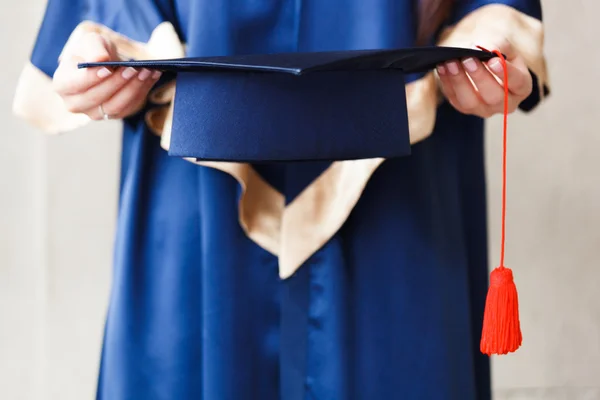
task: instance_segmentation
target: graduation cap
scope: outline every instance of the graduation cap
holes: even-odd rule
[[[402,157],[410,154],[409,129],[405,95],[406,74],[425,72],[446,61],[471,57],[485,61],[498,55],[504,67],[504,140],[502,214],[502,235],[500,265],[492,271],[486,304],[480,350],[486,354],[506,354],[519,348],[522,341],[519,319],[517,294],[511,270],[504,266],[506,177],[506,147],[508,104],[508,77],[504,54],[495,50],[442,47],[420,47],[405,49],[247,55],[159,60],[141,60],[87,63],[79,64],[81,68],[102,66],[144,68],[176,73],[177,88],[175,96],[169,155],[209,161],[252,162],[319,160],[340,160]]]
[[[175,93],[169,155],[208,161],[253,162],[299,161],[308,160],[330,161],[373,158],[389,158],[410,155],[410,146],[405,86],[407,74],[425,72],[448,60],[472,57],[485,61],[495,56],[492,52],[474,49],[445,47],[418,47],[405,49],[263,54],[159,60],[141,60],[89,63],[80,64],[81,68],[98,66],[148,68],[176,74],[177,89]]]

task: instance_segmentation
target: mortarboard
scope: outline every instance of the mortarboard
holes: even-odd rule
[[[508,104],[508,77],[504,54],[496,50],[443,47],[419,47],[407,49],[264,54],[158,60],[140,60],[88,63],[78,64],[82,68],[103,66],[157,69],[176,74],[177,89],[175,93],[169,155],[208,161],[253,162],[341,160],[402,157],[410,154],[409,130],[405,88],[407,74],[425,72],[446,61],[474,57],[483,61],[499,56],[504,68],[504,127],[502,213],[502,234],[500,264],[492,272],[485,310],[480,349],[485,354],[505,354],[517,350],[522,343],[518,307],[518,298],[511,270],[504,266],[506,180],[506,147]]]
[[[445,47],[418,47],[404,49],[262,54],[159,60],[138,60],[79,64],[82,68],[99,66],[149,68],[177,75],[169,151],[169,155],[209,161],[252,162],[302,161],[310,160],[329,161],[374,158],[390,158],[410,155],[410,148],[405,87],[406,75],[428,71],[444,61],[472,57],[485,61],[495,56],[492,52],[474,49]]]

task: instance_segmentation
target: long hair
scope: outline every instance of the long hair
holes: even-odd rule
[[[417,45],[426,45],[450,15],[455,0],[417,0],[417,14],[418,18],[416,42]]]

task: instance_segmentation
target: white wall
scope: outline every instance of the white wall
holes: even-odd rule
[[[494,376],[500,399],[569,399],[600,399],[600,298],[598,294],[600,275],[600,134],[597,121],[600,108],[598,66],[600,62],[600,53],[593,50],[598,47],[600,4],[597,0],[555,1],[543,1],[547,36],[546,53],[548,57],[553,94],[546,104],[531,116],[519,115],[509,120],[509,171],[507,243],[507,263],[514,271],[520,295],[524,346],[512,356],[495,359]],[[498,247],[500,191],[501,120],[489,120],[488,145],[488,175],[490,183],[490,205],[492,262],[497,262]]]
[[[119,135],[115,125],[99,124],[76,133],[48,139],[12,117],[10,111],[16,77],[28,56],[43,7],[43,0],[4,1],[0,1],[0,33],[6,48],[1,66],[0,116],[5,122],[0,150],[0,376],[0,398],[14,400],[80,400],[93,398],[110,277],[118,172]],[[544,1],[547,31],[547,49],[554,97],[531,116],[515,115],[510,120],[507,263],[514,271],[520,293],[524,346],[516,354],[494,359],[494,383],[498,400],[600,399],[600,303],[596,288],[600,277],[600,135],[596,119],[600,109],[598,68],[600,56],[597,46],[600,29],[596,20],[600,12],[600,3],[594,0]],[[501,128],[500,118],[489,120],[488,153],[492,262],[497,261]]]
[[[5,127],[0,131],[2,145],[0,151],[0,397],[7,400],[81,400],[94,398],[96,375],[111,269],[113,232],[115,224],[119,145],[120,139],[116,125],[99,124],[83,131],[58,137],[45,137],[11,115],[12,97],[19,72],[26,61],[43,12],[44,2],[40,0],[23,0],[16,2],[4,0],[0,2],[0,36],[5,46],[0,77],[0,115]]]

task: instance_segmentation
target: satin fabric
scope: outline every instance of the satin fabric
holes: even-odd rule
[[[344,227],[287,280],[278,279],[277,258],[248,239],[240,227],[236,210],[241,188],[230,175],[167,155],[145,125],[140,113],[124,122],[120,195],[113,278],[97,392],[98,400],[207,400],[408,399],[465,400],[490,398],[489,360],[478,349],[487,281],[486,223],[482,120],[459,114],[445,104],[439,108],[436,129],[430,138],[414,146],[410,157],[387,161],[376,171]],[[81,20],[93,20],[135,40],[144,42],[160,22],[169,21],[175,26],[191,57],[243,53],[409,47],[415,41],[415,2],[407,0],[127,0],[50,0],[32,57],[33,64],[51,77],[68,35]],[[255,166],[258,171],[291,202],[329,163]],[[542,18],[538,0],[501,1],[537,18]],[[461,1],[455,11],[453,21],[490,1]]]

